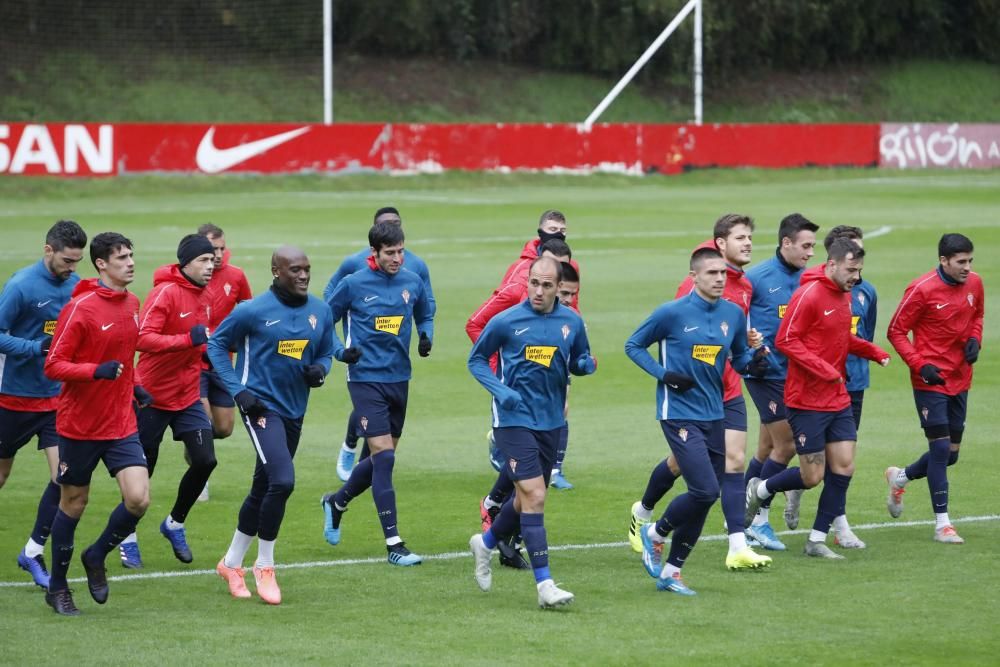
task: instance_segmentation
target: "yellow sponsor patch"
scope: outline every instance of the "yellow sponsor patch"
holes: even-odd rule
[[[303,352],[310,340],[282,340],[278,342],[277,353],[281,355],[291,357],[300,360],[302,359]]]
[[[856,316],[852,316],[851,325],[851,335],[857,335],[857,329],[860,316]]]
[[[715,365],[717,357],[722,348],[722,345],[692,345],[692,358],[696,360],[701,361],[709,365]]]
[[[783,319],[785,315],[787,308],[787,304],[783,304],[778,306],[778,315],[779,319]]]
[[[56,320],[49,320],[44,322],[43,329],[43,333],[47,335],[53,335],[56,328],[57,322]]]
[[[558,349],[557,346],[529,346],[525,347],[525,359],[536,363],[542,365],[547,368],[550,367],[555,351]]]
[[[375,319],[374,329],[378,331],[389,333],[398,337],[404,316],[398,315],[400,316],[377,316]]]

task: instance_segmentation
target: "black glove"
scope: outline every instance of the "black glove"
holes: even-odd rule
[[[919,373],[925,384],[933,386],[945,384],[945,380],[941,377],[939,368],[931,364],[926,364],[920,368]]]
[[[766,373],[770,365],[767,356],[767,350],[762,346],[756,350],[750,362],[747,367],[747,372],[751,375],[757,378],[763,377]]]
[[[189,333],[192,345],[195,347],[208,343],[208,331],[206,325],[202,324],[197,324],[191,328]]]
[[[101,363],[95,370],[93,375],[94,379],[114,380],[117,379],[119,370],[121,363],[113,360]]]
[[[210,369],[214,367],[213,366],[210,358],[207,352],[207,351],[202,353],[201,358],[202,362],[206,364]]]
[[[694,387],[696,383],[693,377],[683,374],[667,371],[662,378],[663,383],[672,389],[682,393]]]
[[[424,332],[420,333],[418,348],[419,357],[428,357],[432,348],[432,342]]]
[[[154,398],[145,388],[140,385],[135,385],[133,391],[133,395],[136,402],[140,408],[144,408],[150,405],[154,402]]]
[[[361,357],[363,352],[359,349],[354,347],[349,347],[344,349],[341,355],[341,362],[348,364],[355,364]]]
[[[975,363],[978,359],[980,348],[980,344],[978,340],[970,336],[965,346],[964,351],[965,359],[970,365]]]
[[[41,341],[40,351],[42,356],[47,356],[50,350],[52,342],[52,336],[45,336]],[[973,338],[969,340],[974,340]],[[978,353],[978,347],[977,350]]]
[[[249,417],[254,420],[264,414],[266,407],[255,394],[248,390],[243,390],[236,395],[234,399],[242,412]]]
[[[322,386],[325,381],[325,371],[322,365],[316,364],[311,364],[303,367],[303,372],[305,379],[307,385],[312,388],[316,388]]]

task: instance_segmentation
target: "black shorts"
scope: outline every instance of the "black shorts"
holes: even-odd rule
[[[130,467],[140,466],[146,469],[146,459],[138,437],[138,432],[121,439],[111,440],[75,440],[60,436],[59,449],[59,471],[56,481],[60,484],[75,486],[90,486],[93,471],[97,468],[98,461],[103,461],[112,478],[121,470]]]
[[[215,370],[206,370],[202,369],[200,376],[200,394],[201,398],[207,398],[210,405],[216,407],[231,408],[235,407],[235,402]]]
[[[933,439],[949,436],[951,442],[957,444],[961,442],[966,422],[968,391],[953,396],[937,392],[913,390],[918,416],[927,437]]]
[[[55,428],[56,411],[34,412],[18,411],[0,408],[0,459],[12,459],[20,448],[27,444],[33,437],[38,436],[38,450],[59,446],[59,438]]]
[[[856,441],[857,433],[851,408],[848,407],[836,412],[819,411],[788,408],[788,420],[792,430],[795,442],[796,452],[800,455],[816,453],[824,450],[827,443],[843,441]]]
[[[723,421],[725,430],[730,430],[743,432],[747,432],[747,411],[745,399],[741,396],[738,396],[723,403],[724,413],[724,417]]]
[[[545,431],[538,431],[522,427],[502,427],[493,429],[494,440],[505,460],[510,477],[515,480],[522,480],[543,477],[547,485],[556,457],[562,428]]]
[[[744,382],[758,411],[761,424],[767,424],[787,419],[787,415],[784,400],[784,394],[785,382],[778,380],[766,380],[745,378]]]
[[[171,428],[173,440],[180,441],[184,434],[196,431],[212,429],[211,423],[200,400],[182,410],[174,411],[165,410],[148,406],[140,410],[137,417],[139,438],[144,447],[158,447],[168,426]]]
[[[387,435],[397,438],[401,436],[405,420],[408,398],[408,382],[386,383],[352,382],[347,383],[348,389],[357,418],[358,429],[355,433],[360,437],[369,438]]]
[[[865,390],[848,391],[851,401],[851,407],[856,429],[859,431],[862,417],[863,403]]]

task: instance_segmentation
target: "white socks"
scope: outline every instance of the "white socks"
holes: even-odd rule
[[[643,520],[647,521],[651,520],[653,510],[645,508],[640,501],[633,505],[633,513],[639,518]]]
[[[503,504],[492,500],[488,495],[484,498],[483,505],[488,509],[499,507]]]
[[[176,530],[181,529],[185,526],[183,522],[178,522],[173,519],[169,514],[165,521],[168,530]]]
[[[901,488],[905,487],[909,480],[905,472],[905,468],[900,468],[893,482],[896,487]]]
[[[135,543],[137,542],[137,537],[136,533],[133,532],[122,541],[122,544]]]
[[[238,529],[234,533],[233,539],[223,561],[225,566],[232,568],[242,567],[243,560],[254,537],[241,533]]]
[[[40,545],[30,538],[29,539],[24,548],[25,555],[29,558],[33,558],[44,553],[44,545]]]
[[[729,544],[729,553],[734,554],[748,547],[747,546],[745,535],[742,531],[728,534]]]
[[[849,531],[850,527],[847,520],[846,515],[840,515],[833,520],[832,527],[835,531],[840,532]]]
[[[814,529],[811,529],[809,535],[808,540],[812,542],[816,542],[825,543],[826,538],[827,534]]]
[[[757,513],[754,517],[752,521],[752,525],[755,526],[763,525],[769,523],[769,508],[761,507]]]
[[[943,513],[935,513],[935,530],[940,530],[945,527],[951,525],[951,521],[947,512]]]
[[[258,568],[274,567],[274,552],[275,540],[268,540],[258,539],[258,556],[254,566]]]

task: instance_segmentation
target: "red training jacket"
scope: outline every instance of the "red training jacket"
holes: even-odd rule
[[[878,362],[885,360],[890,355],[876,345],[851,334],[851,322],[852,316],[850,292],[845,292],[824,274],[824,264],[805,271],[801,278],[801,287],[793,295],[780,325],[775,341],[778,350],[788,357],[788,369],[784,396],[786,405],[795,409],[829,412],[839,411],[850,406],[850,397],[846,389],[846,357],[850,354]]]
[[[747,279],[743,270],[727,263],[727,279],[722,298],[739,306],[747,316],[753,288],[752,283]],[[723,375],[723,402],[742,396],[742,385],[741,376],[734,371],[727,359]],[[675,298],[679,298],[688,294],[694,289],[694,284],[689,274],[682,282],[675,293]],[[692,253],[703,248],[718,249],[713,238],[697,246]]]
[[[953,285],[946,282],[935,269],[910,282],[889,325],[887,337],[909,368],[912,386],[917,390],[956,395],[971,388],[973,369],[965,360],[964,348],[969,338],[975,338],[982,343],[984,308],[984,288],[980,275],[971,271],[965,283]],[[918,374],[924,364],[932,364],[940,369],[940,376],[946,380],[944,385],[928,386]],[[912,343],[907,335],[913,331]]]
[[[97,278],[80,280],[74,290],[72,298],[59,315],[50,351],[45,361],[44,372],[50,379],[63,381],[56,417],[57,432],[64,437],[81,440],[115,440],[135,434],[137,430],[135,413],[133,409],[134,359],[138,337],[139,299],[127,290],[119,292],[100,285]],[[97,380],[92,376],[100,363],[114,360],[123,364],[122,375],[115,380]]]
[[[154,275],[154,287],[146,299],[140,315],[139,326],[138,350],[141,354],[136,369],[140,383],[154,398],[153,407],[164,410],[175,411],[183,409],[199,401],[201,361],[205,346],[192,346],[190,332],[196,324],[210,325],[210,297],[206,288],[198,287],[186,278],[177,264],[158,268]]]

